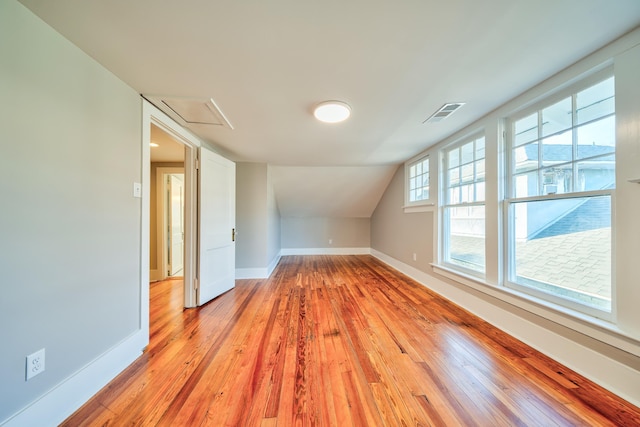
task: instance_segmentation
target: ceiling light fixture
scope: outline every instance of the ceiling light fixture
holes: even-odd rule
[[[152,142],[149,143],[150,147],[159,147],[159,144]]]
[[[351,109],[349,105],[340,101],[326,101],[317,105],[314,110],[314,116],[320,121],[327,123],[337,123],[346,120],[351,115]]]

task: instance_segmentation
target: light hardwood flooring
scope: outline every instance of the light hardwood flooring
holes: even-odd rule
[[[63,426],[158,426],[437,426],[640,426],[640,409],[628,403],[481,320],[370,256],[284,256],[269,280],[238,280],[235,288],[201,308],[182,310],[181,281],[170,280],[150,285],[150,344],[143,355],[67,420]]]

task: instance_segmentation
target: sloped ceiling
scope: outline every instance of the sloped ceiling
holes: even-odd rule
[[[276,200],[281,211],[292,217],[370,217],[377,204],[388,185],[397,167],[392,166],[358,166],[354,167],[344,166],[316,167],[271,166],[271,176],[276,190]]]
[[[327,0],[321,1],[279,0],[196,0],[187,2],[146,0],[21,0],[31,10],[141,94],[205,100],[213,98],[233,127],[193,124],[187,127],[236,161],[263,162],[276,166],[275,190],[282,215],[370,215],[374,205],[369,198],[359,203],[351,195],[370,192],[360,185],[381,185],[394,167],[640,24],[640,1],[636,0],[460,0],[438,1]],[[350,103],[353,114],[348,122],[331,125],[317,123],[310,112],[315,104],[332,98]],[[447,102],[466,102],[465,106],[445,121],[422,124],[425,119]],[[323,201],[323,210],[308,197]],[[296,192],[306,179],[309,188]]]

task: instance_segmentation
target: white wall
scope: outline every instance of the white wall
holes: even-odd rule
[[[281,250],[281,218],[275,194],[272,173],[272,167],[268,165],[267,176],[267,251],[268,271],[269,275],[273,270],[279,261]]]
[[[264,267],[266,262],[267,242],[266,220],[267,204],[266,183],[267,165],[263,163],[237,163],[236,168],[236,222],[237,229],[236,250],[236,268],[241,269]]]
[[[236,278],[261,278],[268,277],[279,260],[280,252],[280,217],[274,193],[268,165],[263,163],[236,163],[236,221],[237,228],[236,251]]]
[[[138,333],[141,322],[141,199],[133,198],[133,182],[141,182],[141,100],[139,95],[53,30],[15,0],[1,0],[0,5],[0,109],[0,197],[2,201],[0,229],[0,268],[2,279],[0,312],[0,424],[39,399],[60,390],[84,368]],[[25,356],[42,348],[46,348],[46,371],[25,382]],[[65,400],[53,410],[59,415],[87,399],[81,391],[65,388]],[[50,413],[44,419],[30,418],[34,425],[55,424],[59,422]],[[130,351],[119,360],[126,365],[133,357]],[[137,355],[145,342],[138,342]]]
[[[370,245],[370,218],[300,217],[283,217],[281,222],[283,254],[307,253],[303,250],[312,250],[308,253],[329,253],[333,250],[339,249],[336,253],[343,253],[345,249],[355,249],[359,252],[364,248],[368,249]],[[317,249],[324,249],[324,251],[317,251]]]
[[[436,260],[438,211],[434,210],[417,214],[405,214],[402,209],[404,184],[401,174],[396,175],[372,216],[372,253],[420,281],[424,284],[504,330],[636,404],[640,404],[640,288],[637,278],[640,272],[637,265],[640,248],[640,226],[637,219],[640,208],[640,184],[628,183],[629,178],[640,178],[640,86],[637,79],[640,74],[640,29],[609,45],[522,95],[425,152],[430,155],[434,172],[440,148],[480,129],[484,129],[487,149],[487,210],[487,275],[486,284],[436,270],[426,263]],[[591,320],[535,303],[499,288],[498,229],[500,225],[498,208],[499,150],[500,121],[517,108],[536,101],[559,86],[578,79],[593,69],[609,63],[613,64],[616,82],[617,160],[617,185],[615,201],[614,262],[616,317],[612,323]],[[426,260],[413,261],[412,252],[425,250]],[[432,248],[431,255],[423,239],[427,239]],[[432,185],[437,188],[437,176],[433,176]]]

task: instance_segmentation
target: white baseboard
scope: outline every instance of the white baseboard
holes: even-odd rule
[[[267,268],[236,268],[235,272],[236,276],[236,279],[261,279],[269,277],[268,273]]]
[[[500,329],[610,391],[635,405],[640,407],[640,372],[602,354],[540,326],[512,313],[460,289],[452,286],[439,279],[372,248],[371,254],[389,266],[408,276],[447,299],[457,304]]]
[[[22,410],[0,424],[1,427],[57,426],[72,414],[141,355],[143,348],[148,344],[148,336],[144,337],[142,331],[138,331],[112,349],[93,361]]]
[[[273,259],[269,265],[265,268],[237,268],[235,271],[236,275],[236,279],[262,279],[270,277],[271,274],[279,262],[281,257],[279,252]]]
[[[281,251],[282,256],[295,255],[360,255],[371,254],[371,248],[365,248],[283,248]]]
[[[267,273],[267,277],[270,277],[273,271],[274,271],[278,264],[281,258],[281,250],[272,260],[267,269],[268,269]]]

